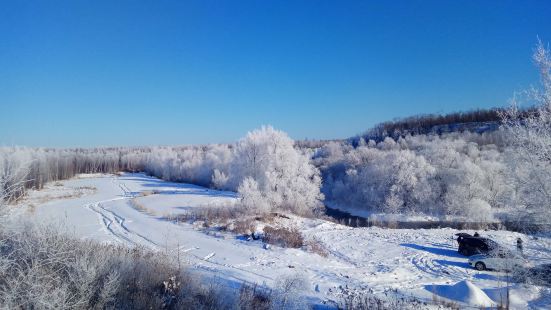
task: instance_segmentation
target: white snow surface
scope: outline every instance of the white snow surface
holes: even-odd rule
[[[486,293],[471,282],[467,280],[463,280],[454,285],[436,285],[432,287],[433,292],[438,295],[446,298],[452,300],[459,301],[465,304],[482,307],[495,307],[496,303],[491,299],[490,299]]]
[[[455,229],[414,229],[353,228],[318,219],[308,219],[292,216],[288,219],[278,217],[279,225],[296,225],[307,240],[315,240],[328,254],[327,258],[301,249],[286,249],[274,246],[264,250],[262,241],[249,241],[230,233],[201,229],[190,223],[178,223],[167,220],[165,215],[209,205],[225,205],[233,203],[238,199],[235,193],[208,189],[193,185],[167,182],[141,174],[80,176],[60,183],[67,189],[96,188],[75,196],[67,195],[46,195],[55,188],[48,185],[41,195],[31,193],[14,212],[33,221],[59,224],[80,238],[90,238],[103,242],[145,247],[154,250],[178,254],[197,271],[214,274],[233,288],[245,281],[272,286],[279,277],[296,273],[308,278],[310,289],[306,294],[313,302],[334,301],[339,300],[340,288],[372,288],[376,293],[395,288],[401,294],[431,301],[434,293],[469,308],[478,303],[497,303],[505,284],[504,275],[497,272],[477,271],[468,266],[467,259],[456,252]],[[506,231],[483,231],[479,233],[513,249],[518,236],[525,240],[525,254],[534,264],[551,262],[551,238],[547,236],[533,237]],[[551,292],[549,288],[520,284],[511,284],[511,309],[549,309],[551,305]],[[146,210],[132,206],[135,198]],[[51,199],[32,199],[39,196]]]

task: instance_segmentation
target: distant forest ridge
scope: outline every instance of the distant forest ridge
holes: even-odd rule
[[[366,141],[371,140],[379,142],[388,137],[395,139],[409,135],[436,134],[440,134],[452,132],[459,132],[468,131],[478,133],[482,133],[497,130],[502,122],[501,116],[506,109],[504,108],[492,108],[490,109],[480,109],[462,112],[456,112],[445,114],[428,114],[412,116],[379,123],[367,131],[351,139],[353,143],[357,143],[361,137]],[[534,107],[521,109],[521,117],[530,114],[538,112]]]
[[[438,135],[455,132],[462,132],[483,133],[498,130],[502,122],[502,115],[508,108],[491,108],[489,109],[481,109],[443,114],[424,114],[395,119],[377,124],[363,133],[357,135],[350,138],[338,139],[328,139],[312,140],[308,139],[295,141],[295,145],[301,148],[319,148],[330,142],[348,142],[357,147],[360,137],[367,141],[372,140],[376,142],[380,142],[389,137],[395,140],[410,135],[414,136],[419,135],[434,134]],[[537,109],[533,107],[525,107],[519,109],[519,117],[523,118],[531,114],[537,113]]]

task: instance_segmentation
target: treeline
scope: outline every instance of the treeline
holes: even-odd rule
[[[309,144],[300,150],[287,135],[279,131],[266,127],[252,132],[235,144],[228,144],[173,147],[62,149],[0,148],[0,183],[3,193],[11,192],[4,200],[14,201],[30,188],[40,189],[48,182],[70,178],[80,173],[115,173],[120,171],[141,172],[169,181],[192,183],[213,188],[237,191],[243,196],[242,205],[254,212],[261,213],[279,209],[287,210],[300,214],[310,213],[318,207],[325,196],[329,202],[374,212],[395,213],[421,213],[439,216],[458,215],[470,218],[491,218],[493,211],[509,206],[514,192],[514,176],[506,164],[503,132],[479,133],[456,133],[440,136],[408,136],[397,141],[388,138],[381,142],[359,140],[357,147],[345,141],[328,142],[312,153]]]
[[[221,189],[236,191],[241,194],[243,207],[259,213],[269,212],[275,209],[286,210],[300,214],[309,214],[319,207],[323,198],[320,192],[321,179],[318,171],[310,162],[310,150],[302,150],[294,146],[294,141],[284,133],[268,126],[248,133],[244,138],[234,144],[222,145],[204,145],[180,147],[122,148],[70,149],[44,149],[15,147],[9,148],[0,148],[0,196],[4,201],[12,202],[25,194],[26,189],[40,189],[48,182],[70,178],[80,173],[115,173],[121,171],[144,172],[168,181],[185,182]]]
[[[124,149],[104,149],[100,148],[92,149],[52,149],[36,148],[14,147],[4,147],[0,149],[0,192],[4,200],[11,202],[24,195],[27,189],[42,189],[45,183],[70,178],[80,173],[114,173],[124,168],[121,159]]]
[[[353,208],[382,213],[428,214],[440,217],[459,216],[467,219],[492,220],[497,213],[509,213],[523,196],[525,206],[531,201],[527,187],[527,172],[519,167],[513,169],[514,149],[508,146],[506,131],[496,131],[483,133],[459,132],[449,134],[408,136],[396,140],[388,138],[380,142],[360,140],[356,146],[346,141],[331,141],[312,151],[309,144],[299,149],[287,135],[270,127],[266,127],[252,132],[235,144],[171,147],[68,149],[0,148],[0,185],[6,201],[14,201],[30,188],[40,189],[48,182],[70,178],[80,173],[115,173],[120,171],[141,172],[169,181],[192,183],[214,188],[236,191],[243,197],[242,205],[255,213],[264,213],[279,209],[301,214],[311,213],[319,207],[325,196],[327,202]]]
[[[494,108],[492,109],[480,109],[463,112],[457,112],[445,114],[434,114],[418,115],[381,123],[376,125],[365,133],[359,136],[367,140],[371,139],[380,142],[386,137],[390,137],[395,139],[409,135],[431,134],[432,133],[439,134],[454,131],[474,131],[478,130],[482,131],[498,129],[501,120],[501,116],[506,109],[500,108]],[[488,128],[488,124],[494,124]]]
[[[301,150],[285,133],[266,127],[251,132],[234,144],[208,145],[173,147],[69,149],[0,148],[0,200],[11,202],[22,196],[28,188],[40,189],[48,182],[70,178],[80,173],[115,173],[120,171],[141,172],[169,181],[192,183],[214,188],[240,192],[241,204],[252,213],[264,213],[276,210],[286,210],[299,214],[310,214],[317,210],[324,198],[329,203],[372,212],[400,214],[427,214],[440,217],[457,216],[472,220],[493,220],[499,214],[508,216],[519,210],[519,206],[525,207],[524,214],[538,214],[540,208],[547,207],[547,174],[541,174],[549,170],[545,161],[536,169],[528,170],[518,158],[518,148],[510,146],[509,131],[496,131],[481,133],[461,132],[439,135],[422,135],[401,137],[396,140],[388,137],[380,142],[360,139],[356,145],[347,141],[331,141],[311,150],[312,145],[304,145]]]

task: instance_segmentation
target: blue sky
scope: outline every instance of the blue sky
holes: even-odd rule
[[[348,137],[365,130],[378,122],[415,114],[438,113],[506,105],[513,92],[537,83],[538,76],[530,57],[538,35],[544,41],[551,41],[551,1],[541,1],[207,1],[0,1],[0,145],[20,145],[57,147],[127,145],[171,145],[234,141],[250,130],[266,123],[289,133],[295,139],[319,139]]]

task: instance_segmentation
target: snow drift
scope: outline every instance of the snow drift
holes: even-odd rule
[[[455,301],[457,301],[474,306],[492,307],[496,304],[484,291],[469,281],[468,280],[464,280],[459,282],[454,285],[432,285],[427,287],[427,289],[439,296]]]

